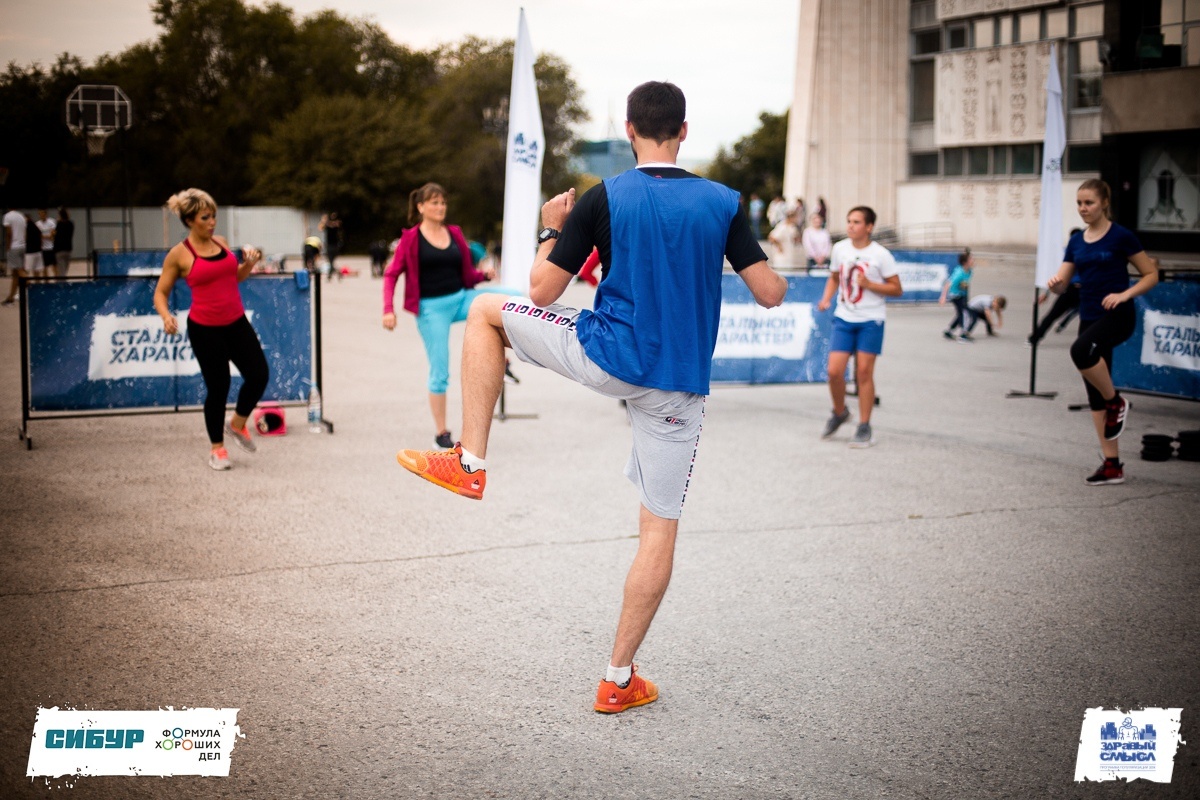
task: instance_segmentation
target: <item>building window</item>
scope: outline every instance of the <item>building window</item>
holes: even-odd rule
[[[1069,55],[1070,95],[1070,107],[1074,109],[1099,107],[1101,102],[1102,66],[1100,60],[1099,39],[1090,39],[1070,43]]]
[[[1037,41],[1041,38],[1041,17],[1040,12],[1023,13],[1016,17],[1016,23],[1014,31],[1014,40],[1018,43],[1025,43]]]
[[[1045,38],[1050,39],[1058,39],[1065,38],[1068,34],[1068,22],[1066,9],[1061,9],[1057,10],[1049,10],[1045,12],[1044,22],[1045,26]]]
[[[938,21],[937,17],[935,0],[913,0],[911,7],[910,18],[910,27],[915,29],[930,26],[936,25]]]
[[[940,51],[941,47],[941,31],[936,29],[913,32],[912,37],[912,55],[917,56],[934,54]]]
[[[1099,145],[1076,145],[1067,147],[1066,172],[1073,173],[1100,172],[1100,155],[1101,149]]]
[[[1103,6],[1099,4],[1085,6],[1078,6],[1071,9],[1071,16],[1070,35],[1074,37],[1099,36],[1103,34]]]
[[[943,151],[943,174],[948,177],[959,176],[963,175],[964,171],[965,153],[965,148],[948,148]]]
[[[1015,23],[1014,17],[1004,16],[996,19],[996,45],[1010,45],[1013,41],[1013,27]]]
[[[937,176],[939,173],[939,155],[936,151],[932,153],[912,153],[910,159],[910,176],[917,177]]]
[[[970,47],[968,27],[966,23],[954,23],[946,26],[946,50],[952,50],[965,49]]]
[[[969,175],[989,175],[989,147],[969,147],[967,154],[967,171]]]
[[[1006,175],[1008,172],[1008,150],[1007,146],[994,146],[992,150],[993,174],[998,175]]]
[[[912,62],[912,81],[910,121],[914,123],[930,122],[934,121],[935,103],[935,62],[931,60]]]
[[[975,47],[989,47],[995,45],[995,20],[990,18],[973,21],[973,29],[974,43]]]
[[[1040,173],[1039,152],[1040,146],[1032,144],[1025,145],[1013,145],[1012,150],[1012,174],[1017,175],[1028,175]]]
[[[1200,0],[1159,0],[1160,6],[1159,11],[1160,25],[1157,29],[1147,28],[1146,32],[1152,34],[1161,34],[1161,40],[1156,40],[1156,44],[1161,43],[1161,50],[1159,67],[1192,66],[1200,64],[1200,26]],[[1149,9],[1147,15],[1153,14],[1153,9]]]

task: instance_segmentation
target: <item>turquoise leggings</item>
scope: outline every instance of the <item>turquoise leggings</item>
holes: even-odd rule
[[[521,296],[521,292],[503,287],[491,287],[480,289],[461,290],[453,294],[420,300],[416,326],[423,340],[429,364],[428,391],[433,394],[446,394],[449,382],[450,356],[449,340],[450,328],[453,323],[465,321],[471,304],[480,295],[494,293]]]

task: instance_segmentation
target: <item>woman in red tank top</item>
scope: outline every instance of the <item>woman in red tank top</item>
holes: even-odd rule
[[[189,189],[171,197],[167,203],[188,228],[188,236],[168,252],[155,292],[154,305],[163,320],[165,333],[173,335],[179,332],[179,322],[169,309],[169,298],[176,281],[183,277],[191,291],[192,303],[187,313],[187,336],[199,366],[207,392],[204,405],[205,423],[212,444],[209,463],[214,470],[227,470],[231,467],[224,440],[227,434],[246,451],[253,452],[257,449],[246,425],[247,418],[263,395],[269,379],[269,369],[256,333],[245,315],[238,286],[249,275],[262,253],[251,247],[244,248],[244,261],[239,264],[227,242],[214,234],[216,222],[216,204],[211,196],[199,189]],[[236,365],[244,380],[238,395],[234,414],[227,424],[224,419],[231,380],[230,362]]]

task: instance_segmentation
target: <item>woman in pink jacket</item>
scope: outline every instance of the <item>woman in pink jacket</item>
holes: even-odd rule
[[[475,289],[482,282],[496,278],[495,269],[488,265],[481,271],[473,266],[468,243],[459,227],[445,224],[447,209],[445,189],[435,183],[428,183],[410,193],[408,220],[412,227],[403,231],[392,262],[384,274],[383,307],[383,327],[390,331],[395,329],[394,294],[400,273],[406,274],[402,308],[417,316],[417,326],[425,347],[430,369],[428,380],[429,402],[435,426],[437,446],[447,449],[453,448],[454,441],[446,424],[446,395],[449,379],[449,334],[452,323],[465,321],[472,301],[482,292],[520,293],[502,288]]]

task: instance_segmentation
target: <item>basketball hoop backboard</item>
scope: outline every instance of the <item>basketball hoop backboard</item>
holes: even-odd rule
[[[132,122],[132,108],[130,100],[117,85],[80,85],[75,88],[67,99],[66,108],[66,123],[73,132],[80,133],[87,131],[104,131],[113,132],[119,129],[128,129]]]
[[[132,120],[132,108],[129,99],[119,87],[114,85],[80,85],[73,90],[66,103],[66,124],[75,135],[85,135],[90,155],[100,155],[103,151],[105,142],[115,131],[130,128]]]

